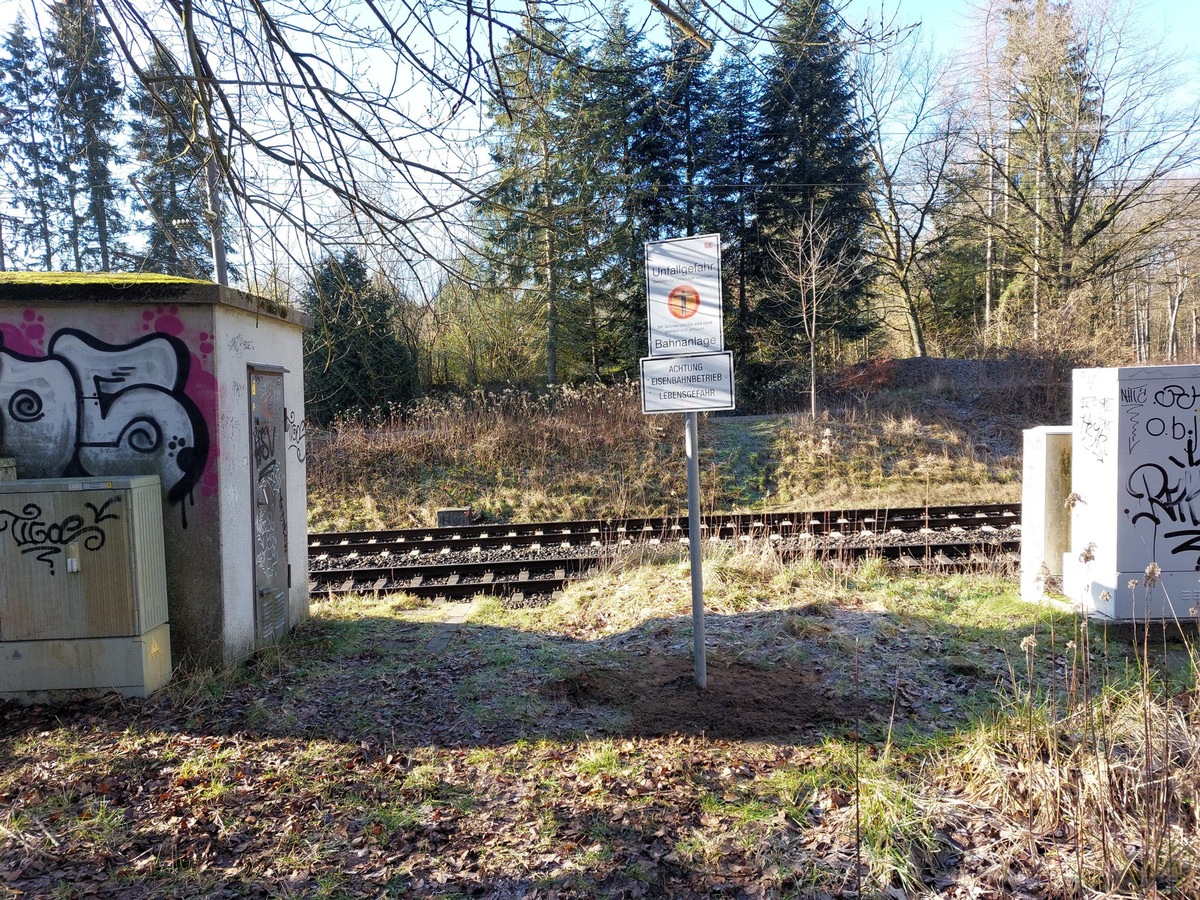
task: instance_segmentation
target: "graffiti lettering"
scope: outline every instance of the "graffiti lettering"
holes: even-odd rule
[[[1196,437],[1197,417],[1193,416],[1190,422],[1186,420],[1181,420],[1172,415],[1169,425],[1162,417],[1153,417],[1147,420],[1145,427],[1146,433],[1152,437],[1162,437],[1169,432],[1171,440],[1178,441]]]
[[[1143,438],[1140,433],[1142,413],[1141,406],[1146,402],[1148,390],[1145,385],[1126,388],[1121,388],[1120,392],[1122,405],[1126,415],[1127,426],[1126,451],[1132,453],[1140,444]]]
[[[208,428],[196,404],[185,392],[191,357],[185,343],[173,336],[159,333],[122,345],[110,345],[75,329],[63,329],[52,335],[45,358],[29,357],[0,347],[0,455],[17,457],[30,477],[159,474],[168,503],[177,504],[191,493],[206,467],[209,451]]]
[[[1190,520],[1192,524],[1200,524],[1200,518],[1191,507],[1191,501],[1200,496],[1200,487],[1189,491],[1182,481],[1172,481],[1165,469],[1156,463],[1146,463],[1138,467],[1131,473],[1126,486],[1127,493],[1133,500],[1145,501],[1145,508],[1131,514],[1131,520],[1135,523],[1146,519],[1157,526],[1165,521],[1176,522]]]
[[[258,470],[258,489],[260,496],[256,511],[257,523],[255,531],[256,545],[256,562],[260,570],[269,578],[274,578],[277,573],[280,554],[279,541],[280,535],[272,525],[273,510],[283,511],[280,503],[283,471],[278,459],[271,458],[264,460],[256,460],[262,465]]]
[[[1082,398],[1080,404],[1081,408],[1099,410],[1106,414],[1112,411],[1113,405],[1112,397],[1102,396],[1089,396]]]
[[[1153,526],[1152,555],[1158,556],[1157,538],[1159,527],[1167,523],[1200,526],[1200,476],[1195,441],[1187,440],[1184,460],[1172,454],[1167,458],[1178,470],[1174,479],[1163,466],[1156,463],[1145,463],[1132,471],[1126,485],[1127,494],[1139,505],[1126,510],[1132,524],[1147,522]],[[1171,542],[1167,550],[1172,555],[1195,553],[1194,567],[1200,572],[1200,530],[1193,528],[1171,530],[1162,534],[1163,539]]]
[[[230,338],[228,345],[229,349],[234,353],[239,355],[248,350],[253,351],[255,346],[253,341],[248,339],[243,338],[241,333]]]
[[[1080,440],[1083,447],[1100,461],[1104,461],[1107,456],[1107,448],[1109,437],[1110,422],[1106,419],[1093,419],[1088,416],[1082,416],[1080,426]]]
[[[1154,402],[1164,408],[1176,408],[1187,412],[1196,408],[1198,396],[1195,386],[1184,387],[1177,385],[1168,385],[1159,389],[1154,396]]]
[[[1171,549],[1171,554],[1197,553],[1197,561],[1194,567],[1196,571],[1200,571],[1200,529],[1190,529],[1165,532],[1163,538],[1169,541],[1177,541]]]
[[[1140,416],[1140,410],[1133,409],[1128,412],[1128,425],[1127,452],[1132,453],[1140,443],[1141,439],[1139,434]]]
[[[255,423],[253,440],[254,456],[256,467],[261,466],[268,460],[274,460],[275,454],[275,429],[270,421],[265,422],[256,419]],[[263,476],[261,470],[258,478],[262,479]]]
[[[298,462],[304,462],[306,455],[306,427],[304,421],[296,417],[294,410],[285,409],[285,423],[288,439],[288,449],[295,453]]]
[[[107,537],[100,523],[121,518],[117,513],[109,511],[109,507],[121,503],[121,497],[114,496],[98,507],[89,502],[84,505],[91,513],[93,522],[89,523],[81,515],[73,514],[58,522],[44,522],[42,508],[34,503],[26,503],[20,511],[0,509],[0,534],[8,533],[23,554],[34,554],[36,559],[49,565],[52,576],[56,574],[54,559],[70,544],[81,541],[84,549],[93,552],[103,547]]]

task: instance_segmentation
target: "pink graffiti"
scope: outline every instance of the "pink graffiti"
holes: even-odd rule
[[[4,323],[0,324],[0,345],[26,355],[38,355],[45,342],[45,333],[44,316],[31,309],[25,309],[22,315],[22,322],[18,324]]]

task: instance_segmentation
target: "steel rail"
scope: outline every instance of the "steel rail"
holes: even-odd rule
[[[311,559],[383,553],[415,555],[450,550],[559,546],[563,547],[596,546],[620,542],[686,540],[689,528],[685,517],[642,517],[616,520],[592,520],[370,531],[316,533],[309,535],[309,553]],[[701,529],[707,537],[735,537],[741,535],[773,535],[781,538],[805,533],[816,536],[854,533],[933,532],[961,527],[1011,527],[1020,523],[1020,504],[993,504],[985,505],[884,510],[838,510],[810,512],[723,514],[704,516]]]
[[[594,572],[607,558],[605,554],[532,560],[498,560],[436,564],[395,564],[311,570],[310,589],[314,594],[385,593],[405,593],[428,598],[458,598],[484,594],[525,597],[549,595],[561,589],[570,579]],[[822,559],[849,562],[875,555],[908,568],[956,569],[1015,561],[1019,552],[1019,539],[930,539],[917,543],[889,544],[841,543],[817,547],[802,539],[775,544],[785,556],[814,555]]]

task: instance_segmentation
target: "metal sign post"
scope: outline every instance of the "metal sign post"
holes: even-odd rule
[[[691,576],[693,630],[693,647],[695,680],[698,687],[705,688],[707,683],[703,592],[702,545],[700,522],[700,495],[698,449],[698,416],[696,412],[687,412],[685,416],[685,441],[687,461],[687,477],[689,516],[689,553]]]
[[[689,556],[691,573],[694,669],[697,687],[707,687],[700,509],[698,411],[734,410],[734,388],[732,354],[723,351],[723,309],[720,273],[720,235],[713,234],[646,243],[647,306],[650,356],[641,360],[642,409],[645,414],[685,412],[685,442],[687,462]]]

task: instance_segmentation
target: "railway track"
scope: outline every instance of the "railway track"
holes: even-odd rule
[[[505,596],[516,602],[553,594],[569,580],[593,572],[629,545],[682,544],[689,540],[687,518],[672,517],[636,518],[392,530],[388,531],[316,533],[309,536],[310,590],[315,594],[404,592],[426,597],[452,599],[487,593]],[[702,540],[770,541],[784,554],[810,554],[847,561],[875,554],[910,568],[960,569],[1014,558],[1019,549],[1020,504],[987,505],[876,510],[833,510],[821,512],[711,515],[702,518]]]

